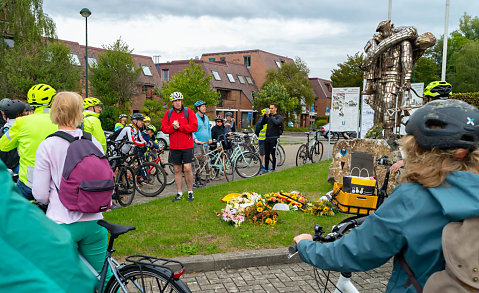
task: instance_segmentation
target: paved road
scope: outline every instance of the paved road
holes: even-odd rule
[[[281,170],[297,166],[296,165],[296,153],[299,147],[299,145],[306,142],[306,135],[298,133],[293,134],[286,134],[281,137],[281,141],[285,141],[282,144],[286,154],[286,160],[284,165],[276,169]],[[145,197],[137,192],[133,201],[133,204],[137,204],[147,202],[159,198],[176,195],[176,188],[175,184],[171,184],[173,185],[166,186],[163,192],[157,197]],[[322,160],[327,160],[327,140],[322,139],[325,150],[323,155]],[[220,180],[215,180],[207,184],[209,186],[215,185],[227,182],[224,178]],[[166,151],[161,157],[164,162],[167,162],[168,155],[168,151]],[[186,194],[187,188],[185,183],[183,180],[183,190]],[[237,174],[234,180],[239,180],[240,178]],[[330,146],[330,152],[332,151],[333,145],[332,143]]]
[[[239,269],[225,270],[186,274],[182,279],[188,285],[192,292],[202,292],[206,293],[213,292],[318,292],[323,292],[324,287],[317,284],[312,267],[304,263],[254,267]],[[365,272],[358,273],[354,273],[352,277],[352,282],[360,292],[377,293],[385,291],[392,267],[392,263],[389,262],[380,268]],[[332,272],[330,277],[335,283],[340,273]],[[333,285],[329,284],[328,288],[333,292]],[[321,280],[326,280],[323,276]]]

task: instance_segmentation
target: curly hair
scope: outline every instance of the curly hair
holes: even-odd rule
[[[406,171],[402,178],[402,182],[415,182],[427,187],[436,187],[442,184],[449,173],[455,171],[468,171],[474,173],[479,174],[479,150],[469,151],[467,155],[463,158],[459,158],[455,157],[456,149],[448,150],[435,149],[429,150],[422,149],[417,143],[416,139],[411,135],[406,135],[401,142],[401,146],[406,156]]]

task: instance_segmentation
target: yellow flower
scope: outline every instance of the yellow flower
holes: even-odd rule
[[[265,223],[267,224],[271,224],[269,225],[273,224],[273,220],[271,218],[267,218],[269,219],[266,219]]]
[[[263,210],[263,208],[259,207],[257,208],[257,212],[261,213]]]
[[[257,207],[258,205],[259,207],[263,205],[261,201],[257,203]]]
[[[326,206],[324,209],[326,211],[330,210],[328,209],[330,208]]]

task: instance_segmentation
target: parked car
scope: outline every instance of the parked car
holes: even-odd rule
[[[338,140],[339,138],[339,133],[337,132],[331,132],[330,129],[330,125],[329,123],[324,125],[319,128],[320,134],[322,136],[326,138],[326,139],[330,138],[332,140]]]
[[[157,138],[158,144],[161,150],[162,148],[163,150],[169,148],[169,135],[166,134],[161,131],[158,131],[156,136]]]

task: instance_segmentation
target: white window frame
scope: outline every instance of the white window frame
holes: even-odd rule
[[[281,64],[282,65],[280,61],[276,60],[275,61],[275,62],[278,68],[281,68]]]
[[[254,84],[250,76],[247,76],[245,77],[248,83],[248,84],[253,85]]]
[[[72,65],[81,66],[81,63],[79,58],[77,54],[73,53],[69,53],[69,55],[71,59],[72,62],[71,63]]]
[[[88,59],[88,66],[91,67],[92,67],[93,63],[96,66],[98,63],[96,58],[94,57],[89,56]]]
[[[238,79],[241,84],[245,84],[245,81],[244,76],[240,75],[237,75]]]
[[[221,76],[220,76],[218,71],[212,70],[212,74],[213,74],[215,80],[220,81],[221,81]]]
[[[235,80],[233,74],[229,73],[226,73],[226,74],[228,78],[231,83],[235,83]]]
[[[162,78],[161,76],[162,80],[163,81],[169,81],[169,69],[162,69]],[[165,72],[166,74],[166,79],[165,76]]]
[[[143,74],[146,76],[153,76],[153,75],[148,65],[141,64],[140,66],[142,67]]]

